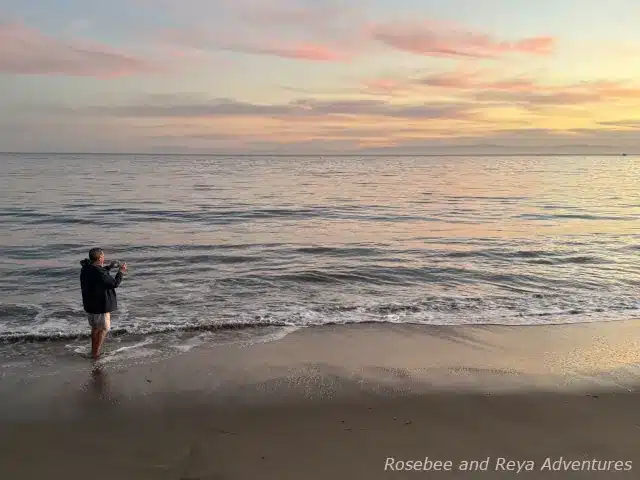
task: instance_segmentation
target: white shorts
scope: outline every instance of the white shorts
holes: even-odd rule
[[[103,330],[110,330],[110,313],[97,314],[93,314],[89,313],[88,318],[89,325],[94,329]]]

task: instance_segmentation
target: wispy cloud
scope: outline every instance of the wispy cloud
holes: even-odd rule
[[[369,153],[382,153],[413,154],[420,153],[443,154],[466,154],[473,155],[489,153],[494,154],[524,154],[528,153],[543,154],[582,154],[586,153],[599,154],[608,154],[638,151],[637,146],[640,141],[640,134],[636,131],[621,131],[590,129],[582,129],[578,131],[558,131],[553,129],[531,128],[532,129],[505,129],[477,135],[462,135],[430,137],[426,134],[423,138],[396,142],[391,146],[379,149],[368,149]]]
[[[203,30],[195,29],[191,31],[177,30],[165,31],[162,35],[162,42],[179,46],[179,48],[185,48],[211,52],[220,51],[227,51],[250,54],[273,56],[288,59],[321,62],[341,62],[349,60],[350,56],[342,49],[327,43],[323,43],[294,39],[285,40],[272,38],[256,38],[256,36],[231,34],[225,32],[212,34]]]
[[[348,60],[350,57],[337,50],[325,45],[306,43],[299,44],[266,46],[252,45],[244,45],[238,44],[225,46],[224,48],[232,51],[255,54],[269,55],[289,59],[325,62],[339,62]]]
[[[445,103],[408,104],[397,104],[376,100],[333,100],[299,99],[288,103],[272,104],[257,104],[229,99],[214,99],[208,102],[152,104],[146,101],[136,105],[104,106],[89,107],[81,110],[88,113],[129,117],[187,118],[232,117],[252,116],[281,118],[312,117],[325,119],[333,116],[348,117],[379,117],[426,120],[431,119],[453,119],[462,120],[474,118],[475,113],[468,104]]]
[[[186,26],[177,26],[171,30],[163,32],[161,41],[207,51],[225,51],[271,56],[294,60],[325,62],[343,62],[351,59],[355,44],[361,41],[357,26],[354,27],[354,12],[340,2],[328,1],[321,2],[282,0],[253,0],[221,1],[213,3],[196,0],[175,3],[165,0],[165,4],[171,6],[173,14],[182,19]],[[202,22],[203,18],[209,19],[212,15],[216,22]]]
[[[172,14],[179,18],[173,41],[189,41],[192,46],[205,49],[223,49],[299,60],[338,61],[380,52],[381,48],[390,47],[396,50],[430,57],[475,58],[495,58],[513,54],[530,55],[550,55],[555,47],[556,39],[549,36],[536,36],[509,40],[474,31],[459,25],[436,20],[369,23],[366,4],[323,0],[221,0],[214,2],[198,0],[164,0],[165,5],[170,5]]]
[[[393,96],[416,94],[427,94],[431,92],[438,94],[452,95],[460,97],[478,92],[523,92],[540,91],[546,88],[533,79],[524,77],[502,78],[496,78],[482,70],[455,70],[419,75],[407,76],[406,74],[388,75],[375,78],[364,79],[361,84],[362,88],[361,92],[367,94],[377,94]]]
[[[531,78],[523,77],[493,78],[485,72],[481,71],[463,71],[457,71],[443,72],[425,75],[414,79],[414,83],[424,86],[446,89],[469,90],[491,90],[515,92],[523,91],[528,92],[533,90],[538,91],[545,88],[537,81]]]
[[[592,103],[597,103],[601,101],[601,97],[597,92],[589,91],[581,91],[569,89],[564,90],[560,90],[553,92],[539,92],[533,91],[529,92],[521,91],[500,90],[486,91],[478,91],[473,93],[473,98],[479,101],[487,102],[504,102],[509,104],[545,106],[585,104]]]
[[[495,72],[480,70],[456,70],[412,76],[389,76],[376,79],[365,79],[362,83],[364,93],[370,92],[385,93],[396,96],[408,92],[415,94],[443,94],[457,98],[461,101],[478,102],[479,108],[488,103],[526,107],[547,106],[568,106],[613,103],[629,101],[636,102],[640,99],[640,84],[618,81],[598,81],[567,83],[563,84],[546,82],[542,79],[526,76],[504,77],[497,76]]]
[[[516,79],[515,80],[489,83],[485,85],[485,89],[477,88],[472,95],[477,101],[493,101],[506,102],[514,104],[540,106],[565,106],[589,104],[610,104],[623,100],[640,100],[640,87],[620,82],[584,82],[561,85],[550,85],[532,80]]]
[[[510,54],[545,55],[552,53],[556,42],[554,38],[547,36],[534,37],[508,41],[499,39],[487,34],[469,31],[457,26],[444,23],[432,22],[406,22],[402,23],[390,23],[374,25],[368,29],[372,38],[390,47],[403,51],[419,55],[439,57],[488,58],[498,57]]]
[[[542,128],[501,129],[491,132],[466,133],[433,131],[417,128],[400,129],[395,136],[388,136],[375,127],[343,127],[335,130],[322,128],[308,134],[296,132],[253,132],[241,137],[217,132],[199,132],[194,134],[187,130],[181,135],[156,135],[157,140],[172,141],[174,145],[183,145],[182,149],[190,149],[199,144],[204,151],[231,151],[277,153],[322,153],[334,150],[342,153],[351,152],[410,154],[439,154],[532,153],[613,153],[633,150],[640,140],[638,131],[620,131],[593,129],[576,129],[572,131],[560,131]]]
[[[640,119],[624,119],[626,120],[606,121],[599,122],[599,125],[610,127],[620,127],[626,129],[640,129]]]
[[[104,45],[86,41],[63,41],[43,34],[36,30],[17,23],[0,23],[0,73],[31,75],[49,75],[88,76],[106,78],[157,72],[158,68],[150,62],[140,57],[123,53]]]

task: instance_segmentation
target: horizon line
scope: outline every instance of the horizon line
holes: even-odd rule
[[[589,153],[585,152],[567,153],[556,153],[552,152],[538,153],[467,153],[372,153],[249,153],[228,153],[184,152],[180,153],[174,152],[98,152],[82,151],[58,152],[44,151],[40,152],[28,151],[17,152],[7,151],[0,151],[0,155],[91,155],[116,156],[120,155],[149,156],[163,155],[168,156],[186,156],[190,155],[224,157],[232,156],[241,157],[257,157],[261,156],[280,157],[324,157],[328,156],[335,157],[379,157],[383,156],[392,157],[435,157],[439,156],[454,157],[466,157],[473,156],[477,157],[500,156],[504,157],[527,156],[586,156],[590,157],[633,156],[639,156],[640,154],[635,152],[603,153]]]

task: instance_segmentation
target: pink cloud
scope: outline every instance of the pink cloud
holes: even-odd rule
[[[466,90],[478,87],[480,75],[478,72],[460,71],[452,71],[432,74],[416,78],[382,77],[364,80],[362,84],[366,92],[390,94],[403,93],[410,91],[414,91],[424,87],[430,87],[444,89],[453,89]]]
[[[543,36],[541,37],[536,37],[524,39],[517,42],[511,46],[511,50],[532,54],[541,55],[546,55],[551,54],[555,46],[555,38],[547,36]]]
[[[500,40],[489,35],[464,30],[455,26],[430,22],[417,23],[378,24],[368,29],[369,35],[374,39],[395,49],[424,56],[447,57],[489,58],[512,54],[545,55],[551,54],[556,41],[551,37],[534,37],[511,41]]]
[[[488,80],[481,73],[475,72],[456,71],[452,72],[446,72],[428,75],[417,79],[416,83],[427,86],[441,88],[467,90],[476,89],[506,91],[514,91],[518,92],[523,91],[541,90],[549,88],[543,86],[531,79],[519,77],[494,80]]]
[[[371,43],[370,38],[362,38],[360,27],[364,21],[360,18],[362,11],[339,0],[302,1],[298,0],[218,0],[214,2],[203,0],[162,0],[161,3],[168,7],[172,17],[179,19],[177,28],[161,32],[161,42],[175,45],[188,46],[210,52],[217,51],[227,51],[279,57],[287,59],[320,62],[341,62],[348,61],[361,50],[362,44]]]
[[[341,50],[328,44],[293,40],[281,41],[271,39],[243,41],[238,40],[236,35],[221,33],[211,34],[205,31],[196,29],[189,31],[173,29],[162,32],[161,41],[176,46],[180,49],[186,48],[210,52],[221,50],[260,55],[268,55],[288,59],[321,62],[340,62],[349,60],[350,56]]]
[[[154,72],[158,70],[149,62],[139,57],[119,52],[104,45],[82,41],[65,42],[43,34],[36,30],[20,24],[10,23],[0,23],[0,73],[24,75],[50,75],[89,76],[103,78],[110,78]]]
[[[232,46],[226,47],[230,50],[248,53],[270,55],[290,59],[324,62],[337,62],[349,60],[348,56],[325,45],[306,43],[299,44],[272,46]]]

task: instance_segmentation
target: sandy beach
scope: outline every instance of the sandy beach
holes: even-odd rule
[[[151,363],[105,364],[94,368],[83,359],[68,360],[68,368],[56,369],[46,365],[26,379],[4,375],[0,387],[0,420],[4,434],[0,442],[0,459],[6,478],[179,479],[244,479],[521,478],[638,478],[640,455],[637,450],[640,421],[638,406],[639,323],[631,321],[533,327],[473,326],[447,327],[376,325],[328,326],[299,330],[277,341],[250,345],[203,346],[181,355]],[[465,462],[474,460],[476,471],[468,471]]]

